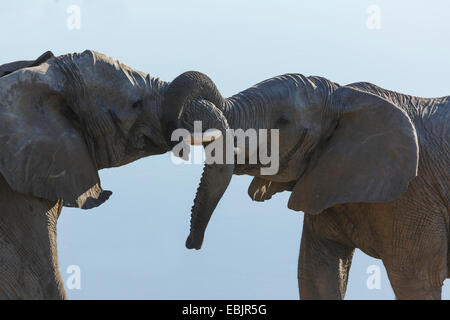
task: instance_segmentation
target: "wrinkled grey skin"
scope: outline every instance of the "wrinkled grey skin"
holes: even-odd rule
[[[441,299],[441,287],[446,277],[450,277],[449,231],[450,169],[449,122],[450,97],[430,99],[413,97],[386,90],[369,83],[358,83],[342,86],[319,77],[305,77],[299,74],[288,74],[270,79],[227,99],[222,98],[210,79],[199,72],[188,72],[172,82],[170,90],[178,93],[171,96],[169,107],[173,108],[172,121],[178,120],[176,127],[189,127],[193,120],[204,120],[212,110],[227,122],[229,128],[280,129],[280,170],[274,176],[260,176],[259,165],[236,165],[231,173],[230,166],[206,165],[192,210],[191,231],[186,244],[188,248],[200,249],[206,227],[213,211],[229,183],[232,173],[254,175],[248,194],[255,201],[268,201],[276,192],[291,191],[288,208],[305,213],[298,272],[301,299],[342,299],[345,294],[349,270],[354,250],[358,248],[370,256],[383,260],[397,299]],[[209,108],[186,108],[192,97],[205,98]],[[203,129],[207,129],[213,121],[206,119]]]
[[[85,209],[96,207],[108,199],[112,192],[101,189],[98,169],[120,166],[145,156],[164,153],[169,150],[162,135],[161,121],[163,114],[161,110],[161,101],[168,84],[141,72],[136,71],[105,55],[91,51],[86,51],[80,54],[71,54],[55,57],[50,53],[45,54],[35,61],[20,61],[0,66],[0,170],[0,299],[61,299],[66,297],[58,268],[56,241],[56,223],[63,206],[73,206]]]

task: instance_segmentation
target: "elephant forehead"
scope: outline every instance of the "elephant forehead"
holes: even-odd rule
[[[111,57],[95,51],[87,50],[80,54],[66,55],[59,58],[70,63],[74,63],[78,69],[82,72],[84,81],[98,83],[98,84],[103,83],[107,85],[114,85],[116,90],[122,89],[129,89],[133,87],[144,87],[147,83],[147,74],[136,70]]]

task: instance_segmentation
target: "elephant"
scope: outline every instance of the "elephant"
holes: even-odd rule
[[[100,169],[121,166],[143,157],[164,153],[170,150],[164,133],[169,125],[163,126],[163,121],[170,112],[162,110],[162,100],[170,100],[167,90],[170,83],[133,69],[116,60],[98,52],[87,50],[81,53],[67,54],[55,57],[50,51],[33,61],[19,61],[0,66],[0,287],[0,299],[65,299],[66,295],[58,266],[56,235],[57,221],[63,206],[90,209],[99,206],[110,197],[112,191],[102,189],[98,173]],[[206,103],[199,102],[197,108],[204,107]]]
[[[450,276],[449,230],[450,172],[450,97],[432,98],[421,98],[390,91],[366,82],[341,85],[321,77],[286,74],[271,78],[228,98],[223,98],[211,79],[203,73],[192,71],[182,74],[169,84],[170,98],[163,101],[163,108],[172,109],[162,123],[167,128],[191,128],[194,120],[203,121],[204,127],[213,129],[216,122],[227,123],[221,128],[240,129],[277,129],[279,138],[279,169],[276,174],[264,175],[260,169],[268,166],[259,162],[255,164],[206,164],[195,198],[191,216],[191,230],[186,243],[188,249],[200,249],[208,223],[233,174],[254,176],[247,192],[253,201],[267,201],[278,192],[289,191],[290,195],[287,205],[289,209],[305,212],[300,248],[298,270],[299,295],[301,299],[343,299],[346,291],[349,270],[355,248],[383,262],[397,299],[440,299],[443,281]],[[188,106],[196,99],[203,99],[203,109],[198,102],[194,108]],[[245,153],[246,160],[252,155],[246,148]]]

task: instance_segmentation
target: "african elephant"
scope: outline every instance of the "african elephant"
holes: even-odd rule
[[[87,50],[82,53],[68,54],[56,57],[49,53],[34,61],[20,61],[1,66],[0,93],[0,299],[57,299],[66,298],[58,266],[56,239],[56,224],[63,206],[88,209],[101,205],[112,193],[101,188],[98,169],[121,166],[145,156],[164,153],[170,150],[166,142],[161,125],[164,114],[161,103],[169,84],[149,75],[135,70],[103,54]]]
[[[231,171],[229,165],[221,171],[220,164],[206,165],[192,208],[191,231],[186,244],[188,248],[200,249],[206,227],[213,211],[228,185],[232,174],[247,174],[254,177],[247,191],[254,201],[266,201],[278,192],[291,191],[287,207],[305,213],[298,268],[299,291],[301,299],[344,299],[349,271],[354,250],[358,248],[370,256],[381,259],[386,267],[391,284],[398,299],[422,298],[427,299],[441,299],[441,286],[450,273],[449,233],[450,167],[449,125],[450,121],[450,97],[434,98],[420,98],[389,91],[369,83],[356,83],[343,86],[321,77],[287,74],[268,79],[225,100],[210,79],[200,72],[188,72],[173,81],[167,90],[173,93],[164,108],[172,108],[171,118],[163,123],[171,122],[173,127],[184,127],[188,121],[204,119],[212,110],[226,121],[231,129],[279,129],[279,171],[273,175],[261,175],[262,164],[235,164]],[[193,98],[204,98],[209,107],[204,110],[186,107]],[[209,119],[204,127],[211,128]],[[245,149],[245,156],[250,157],[249,151]]]

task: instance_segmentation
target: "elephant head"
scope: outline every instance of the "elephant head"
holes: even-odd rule
[[[288,74],[267,80],[227,99],[222,98],[214,84],[207,76],[195,71],[180,76],[166,92],[178,92],[170,96],[175,100],[166,99],[165,110],[172,110],[164,122],[172,127],[189,127],[192,120],[206,120],[206,128],[212,128],[219,123],[226,124],[233,129],[277,129],[279,134],[279,171],[271,176],[260,173],[264,164],[206,165],[192,209],[191,231],[186,244],[188,248],[200,249],[207,224],[215,207],[228,186],[232,173],[256,176],[248,189],[252,200],[261,201],[269,199],[275,193],[287,190],[292,192],[287,206],[291,209],[314,215],[336,204],[351,202],[381,202],[395,199],[405,192],[409,181],[417,175],[418,157],[418,144],[415,129],[407,113],[386,97],[350,86],[342,86],[320,77],[305,77],[299,74]],[[188,109],[189,102],[201,98],[205,99],[204,107]],[[249,150],[245,150],[245,158],[249,156]]]
[[[98,206],[109,198],[111,192],[102,190],[98,174],[99,169],[123,165],[145,156],[164,153],[169,150],[161,131],[161,99],[167,87],[166,83],[129,67],[100,53],[87,50],[80,54],[69,54],[55,57],[48,52],[34,62],[24,61],[0,66],[3,75],[0,79],[0,117],[2,121],[0,128],[0,172],[14,191],[54,201],[62,199],[65,206],[74,206],[86,209]]]

